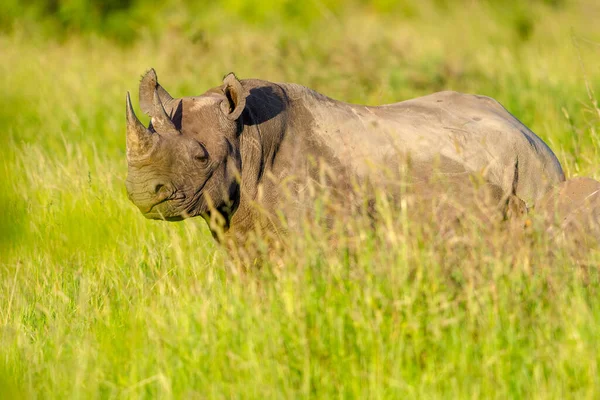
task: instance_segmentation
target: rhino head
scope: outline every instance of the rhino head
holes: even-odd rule
[[[147,218],[175,221],[200,215],[207,219],[217,212],[224,218],[225,226],[239,202],[241,157],[239,153],[239,136],[242,127],[240,117],[245,106],[245,92],[239,80],[232,74],[226,75],[223,85],[197,97],[174,98],[158,83],[155,71],[151,69],[142,78],[139,89],[140,109],[152,118],[148,129],[139,121],[133,110],[129,93],[126,100],[128,173],[126,186],[129,198]]]

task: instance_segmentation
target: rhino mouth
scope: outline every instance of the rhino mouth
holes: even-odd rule
[[[179,208],[177,203],[179,203],[185,200],[185,196],[176,192],[174,192],[169,196],[156,202],[149,207],[146,211],[142,211],[144,216],[149,219],[158,219],[170,221],[177,221],[183,219],[176,210]]]
[[[205,208],[206,204],[202,195],[202,190],[204,186],[203,184],[202,187],[196,191],[191,196],[187,196],[182,193],[175,192],[170,196],[157,202],[153,205],[145,212],[143,213],[146,218],[150,219],[163,220],[171,222],[181,221],[187,218],[194,217],[201,214],[201,210]]]

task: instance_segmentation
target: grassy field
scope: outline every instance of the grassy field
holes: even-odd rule
[[[360,2],[308,1],[303,9],[288,0],[260,6],[232,0],[205,9],[177,0],[155,9],[127,3],[132,8],[91,15],[87,2],[54,2],[60,9],[22,9],[12,0],[1,6],[0,70],[0,398],[578,398],[600,397],[600,253],[597,248],[574,248],[548,239],[536,223],[521,235],[481,235],[478,227],[459,237],[445,238],[412,223],[404,207],[384,211],[384,225],[372,230],[356,222],[361,251],[351,254],[330,248],[324,238],[338,233],[315,229],[291,240],[290,248],[267,259],[263,268],[243,272],[213,241],[203,220],[168,223],[145,220],[125,194],[125,92],[136,92],[140,74],[154,66],[163,85],[175,96],[198,94],[220,83],[224,74],[234,70],[239,77],[296,82],[341,100],[369,104],[393,102],[448,88],[495,97],[553,148],[568,175],[600,178],[600,54],[600,7],[595,0],[510,2],[480,1]]]

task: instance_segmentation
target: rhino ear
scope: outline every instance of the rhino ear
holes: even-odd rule
[[[224,84],[223,91],[227,100],[222,101],[220,107],[224,114],[231,120],[237,120],[242,113],[245,107],[247,94],[241,83],[237,78],[234,73],[229,73],[223,80]]]
[[[174,98],[158,83],[155,70],[152,68],[145,73],[140,82],[139,91],[139,101],[141,110],[147,115],[151,116],[154,108],[154,94],[156,90],[162,105],[169,105]]]

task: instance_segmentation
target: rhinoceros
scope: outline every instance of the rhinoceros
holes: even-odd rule
[[[323,183],[323,165],[327,166],[328,183],[342,196],[352,191],[356,182],[369,182],[370,187],[394,190],[392,181],[400,174],[417,176],[423,170],[438,172],[454,181],[466,182],[474,175],[481,176],[498,199],[516,198],[526,208],[532,206],[552,187],[565,179],[560,163],[547,145],[500,104],[489,97],[446,91],[396,103],[378,106],[355,105],[335,100],[298,84],[278,83],[255,79],[240,80],[232,73],[225,76],[223,83],[199,96],[174,98],[158,82],[156,73],[152,68],[142,78],[139,88],[140,109],[151,117],[148,129],[136,118],[128,92],[126,101],[128,174],[126,184],[129,198],[147,218],[175,221],[200,215],[208,221],[214,234],[215,226],[211,221],[219,220],[220,229],[242,235],[260,224],[277,225],[280,218],[258,218],[263,213],[275,215],[278,209],[289,218],[311,198],[306,195],[308,182]],[[408,162],[418,168],[403,168]]]

